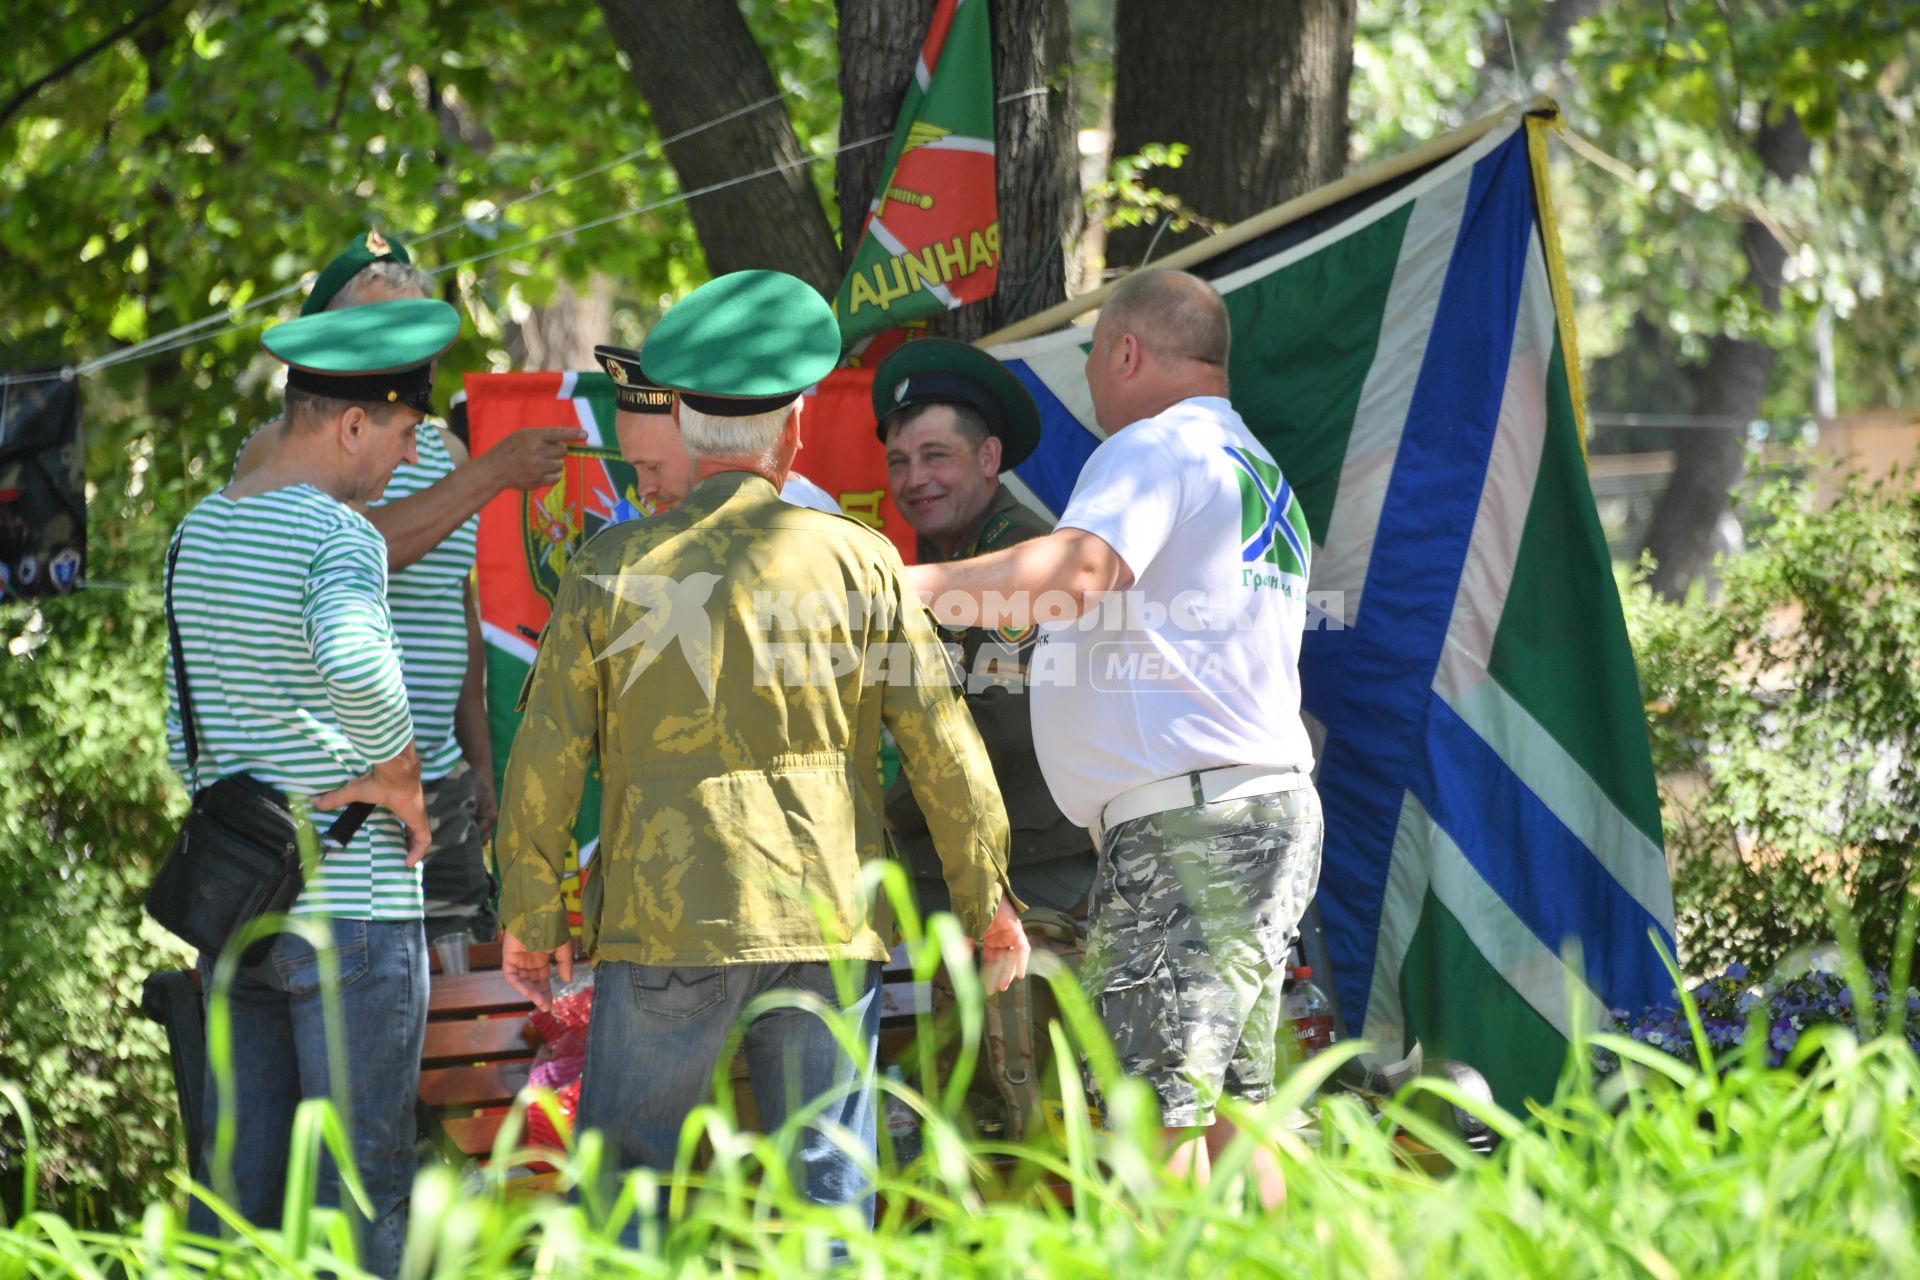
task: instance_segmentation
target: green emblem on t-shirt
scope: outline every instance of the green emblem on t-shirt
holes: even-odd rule
[[[1304,515],[1292,491],[1277,466],[1241,448],[1228,447],[1226,451],[1235,464],[1241,503],[1241,559],[1247,565],[1266,564],[1281,574],[1306,579],[1309,561]]]

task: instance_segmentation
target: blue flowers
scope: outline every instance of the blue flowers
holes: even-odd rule
[[[1766,985],[1755,984],[1747,967],[1734,962],[1721,974],[1698,982],[1687,991],[1700,1017],[1708,1049],[1722,1064],[1745,1042],[1751,1027],[1764,1033],[1768,1066],[1779,1066],[1786,1062],[1807,1032],[1817,1026],[1840,1026],[1858,1032],[1862,1020],[1856,1016],[1856,996],[1837,963],[1821,964],[1798,976]],[[1672,1002],[1651,1007],[1634,1017],[1619,1009],[1612,1010],[1612,1029],[1697,1066],[1700,1050],[1677,995]],[[1864,1020],[1870,1031],[1902,1032],[1916,1053],[1920,1053],[1920,992],[1908,987],[1903,1002],[1891,997],[1888,975],[1882,971],[1868,975],[1872,1004]],[[1595,1066],[1603,1075],[1619,1068],[1617,1055],[1595,1048]]]

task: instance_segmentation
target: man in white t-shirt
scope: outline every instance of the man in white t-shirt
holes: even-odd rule
[[[1102,309],[1085,369],[1098,423],[1110,436],[1087,461],[1055,532],[993,555],[907,571],[944,625],[1044,625],[1029,679],[1036,750],[1051,791],[1067,817],[1094,830],[1101,852],[1085,978],[1125,1070],[1150,1082],[1158,1096],[1175,1163],[1203,1179],[1235,1129],[1214,1115],[1218,1096],[1234,1097],[1257,1113],[1272,1094],[1284,962],[1317,883],[1322,831],[1310,743],[1300,716],[1298,661],[1311,547],[1304,513],[1274,461],[1228,402],[1229,317],[1218,293],[1195,276],[1159,270],[1127,278]],[[1254,1163],[1268,1204],[1284,1196],[1279,1170],[1263,1150]]]

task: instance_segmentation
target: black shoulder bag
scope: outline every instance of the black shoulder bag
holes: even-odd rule
[[[175,615],[171,586],[184,534],[169,552],[165,590],[165,608],[189,778],[194,790],[192,805],[173,848],[147,890],[145,910],[164,927],[208,954],[218,953],[247,923],[261,916],[287,910],[302,889],[303,877],[296,822],[283,793],[247,773],[232,774],[201,790],[197,780],[198,745],[181,638]],[[372,810],[372,804],[356,803],[344,809],[322,838],[338,847],[346,847]],[[271,940],[263,937],[250,946],[242,958],[246,964],[262,959]]]

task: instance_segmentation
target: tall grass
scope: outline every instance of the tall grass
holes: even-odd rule
[[[1056,1068],[1083,1050],[1108,1104],[1109,1127],[1090,1124],[1078,1072],[1056,1071],[1066,1124],[1058,1138],[1024,1146],[979,1139],[951,1120],[973,1066],[983,998],[951,918],[936,918],[924,934],[911,924],[913,963],[929,972],[946,957],[958,983],[962,1033],[954,1071],[940,1079],[928,1053],[915,1087],[879,1080],[922,1113],[925,1155],[906,1169],[873,1168],[883,1205],[875,1230],[799,1198],[785,1170],[801,1115],[773,1136],[742,1131],[725,1087],[689,1119],[676,1169],[601,1181],[602,1146],[588,1133],[556,1161],[575,1196],[520,1193],[514,1185],[524,1108],[546,1100],[522,1098],[486,1170],[424,1169],[414,1191],[406,1273],[412,1278],[800,1276],[841,1268],[855,1276],[1457,1276],[1837,1277],[1920,1275],[1920,1061],[1898,1035],[1858,1039],[1837,1029],[1808,1036],[1781,1067],[1768,1067],[1760,1039],[1725,1059],[1692,1066],[1623,1036],[1595,1036],[1574,1045],[1558,1096],[1522,1117],[1474,1102],[1440,1080],[1417,1081],[1378,1116],[1344,1095],[1315,1101],[1315,1090],[1355,1046],[1338,1046],[1290,1075],[1268,1114],[1312,1106],[1318,1139],[1279,1123],[1251,1127],[1200,1187],[1165,1172],[1151,1093],[1121,1075],[1072,974],[1040,959],[1067,1023],[1054,1031]],[[345,1136],[331,1102],[312,1099],[299,1109],[286,1217],[278,1230],[259,1230],[221,1209],[236,1238],[214,1242],[185,1232],[180,1200],[190,1193],[224,1206],[210,1190],[185,1186],[124,1233],[78,1230],[27,1203],[17,1221],[0,1225],[0,1280],[152,1280],[215,1268],[225,1277],[357,1276],[353,1237],[344,1212],[312,1206],[313,1176],[324,1148],[345,1162]],[[1290,1197],[1282,1211],[1262,1213],[1238,1175],[1259,1143],[1277,1153]],[[1434,1115],[1447,1104],[1476,1110],[1503,1136],[1493,1157],[1475,1156]],[[0,1084],[6,1119],[33,1134],[30,1107],[17,1088]],[[1586,1067],[1596,1046],[1616,1054],[1630,1068],[1599,1082]],[[1431,1149],[1422,1168],[1396,1130]],[[845,1241],[848,1260],[829,1264],[833,1241]]]

